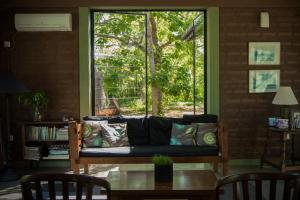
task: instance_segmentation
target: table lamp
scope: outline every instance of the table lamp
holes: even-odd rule
[[[272,104],[276,105],[280,105],[280,113],[281,117],[285,119],[289,119],[290,115],[290,111],[289,106],[296,105],[298,104],[298,102],[290,86],[284,86],[283,87],[279,87],[275,96],[272,102]]]

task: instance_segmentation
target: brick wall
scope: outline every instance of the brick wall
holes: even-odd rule
[[[17,9],[15,12],[21,13],[25,11],[28,12],[43,12],[72,13],[73,29],[71,32],[15,32],[12,38],[14,42],[11,59],[12,70],[15,72],[16,76],[23,80],[27,87],[33,90],[40,89],[44,90],[50,99],[48,108],[44,119],[60,119],[64,116],[71,116],[77,119],[79,118],[79,82],[78,29],[78,8],[66,8],[62,9],[52,8],[43,9]],[[22,110],[22,117],[16,116],[20,121],[20,118],[30,118],[28,110]]]
[[[5,70],[10,69],[18,79],[22,81],[29,89],[34,90],[40,89],[45,91],[49,98],[49,104],[44,120],[59,120],[64,116],[71,116],[76,119],[79,119],[79,75],[78,24],[78,8],[16,8],[12,9],[6,9],[0,12],[0,16],[5,16],[0,18],[1,24],[0,35],[1,43],[5,40],[11,41],[12,47],[8,48],[0,47],[0,70]],[[14,28],[14,13],[26,13],[24,12],[41,13],[72,13],[73,29],[71,32],[16,32]],[[11,109],[12,127],[11,134],[15,136],[15,141],[12,143],[15,148],[12,155],[14,159],[20,159],[21,155],[20,122],[25,121],[30,121],[32,118],[31,110],[18,104],[16,97],[11,97]],[[0,98],[0,102],[3,106],[2,98]]]
[[[248,73],[250,69],[280,69],[281,73],[281,85],[292,86],[294,93],[300,102],[300,8],[220,8],[220,109],[221,117],[229,129],[230,134],[229,145],[230,154],[232,158],[256,158],[260,156],[262,151],[264,138],[266,133],[267,117],[278,113],[278,107],[271,104],[273,98],[275,93],[250,94],[248,91]],[[248,42],[252,41],[262,42],[266,41],[281,42],[281,64],[276,66],[248,66]],[[266,29],[259,27],[259,11],[267,11],[270,15],[270,28]],[[273,147],[278,150],[279,143]]]

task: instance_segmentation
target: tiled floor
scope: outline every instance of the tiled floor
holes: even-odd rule
[[[153,164],[124,164],[122,165],[92,165],[90,168],[90,174],[94,176],[101,177],[106,177],[110,171],[136,170],[153,170]],[[0,200],[10,200],[21,199],[21,197],[19,181],[14,181],[12,182],[0,182]],[[231,162],[229,166],[229,174],[233,174],[240,173],[256,171],[274,171],[274,168],[265,167],[261,169],[258,164],[254,164],[249,162],[244,162],[247,164],[238,164]],[[210,169],[210,164],[174,164],[174,170],[193,170]],[[63,167],[57,168],[53,167],[49,168],[45,167],[40,167],[39,169],[29,170],[22,172],[18,172],[22,174],[27,174],[33,172],[50,172],[52,171],[59,172],[57,171],[73,173],[67,168],[61,168]],[[216,175],[220,176],[219,174]]]

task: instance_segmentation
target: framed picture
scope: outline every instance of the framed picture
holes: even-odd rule
[[[249,65],[280,65],[280,42],[249,42],[249,62],[248,60]]]
[[[294,128],[299,129],[300,129],[300,110],[291,110],[291,117],[292,123]]]
[[[261,93],[272,92],[276,92],[278,88],[280,85],[280,70],[249,70],[249,93]]]

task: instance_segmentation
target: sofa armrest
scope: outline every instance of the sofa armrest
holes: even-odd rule
[[[75,122],[71,122],[69,125],[68,133],[69,139],[70,157],[70,159],[77,160],[79,159],[79,153],[81,149],[82,141],[82,124]]]
[[[228,131],[224,125],[223,122],[220,121],[218,124],[218,139],[221,155],[221,156],[223,160],[227,160],[228,158]]]

